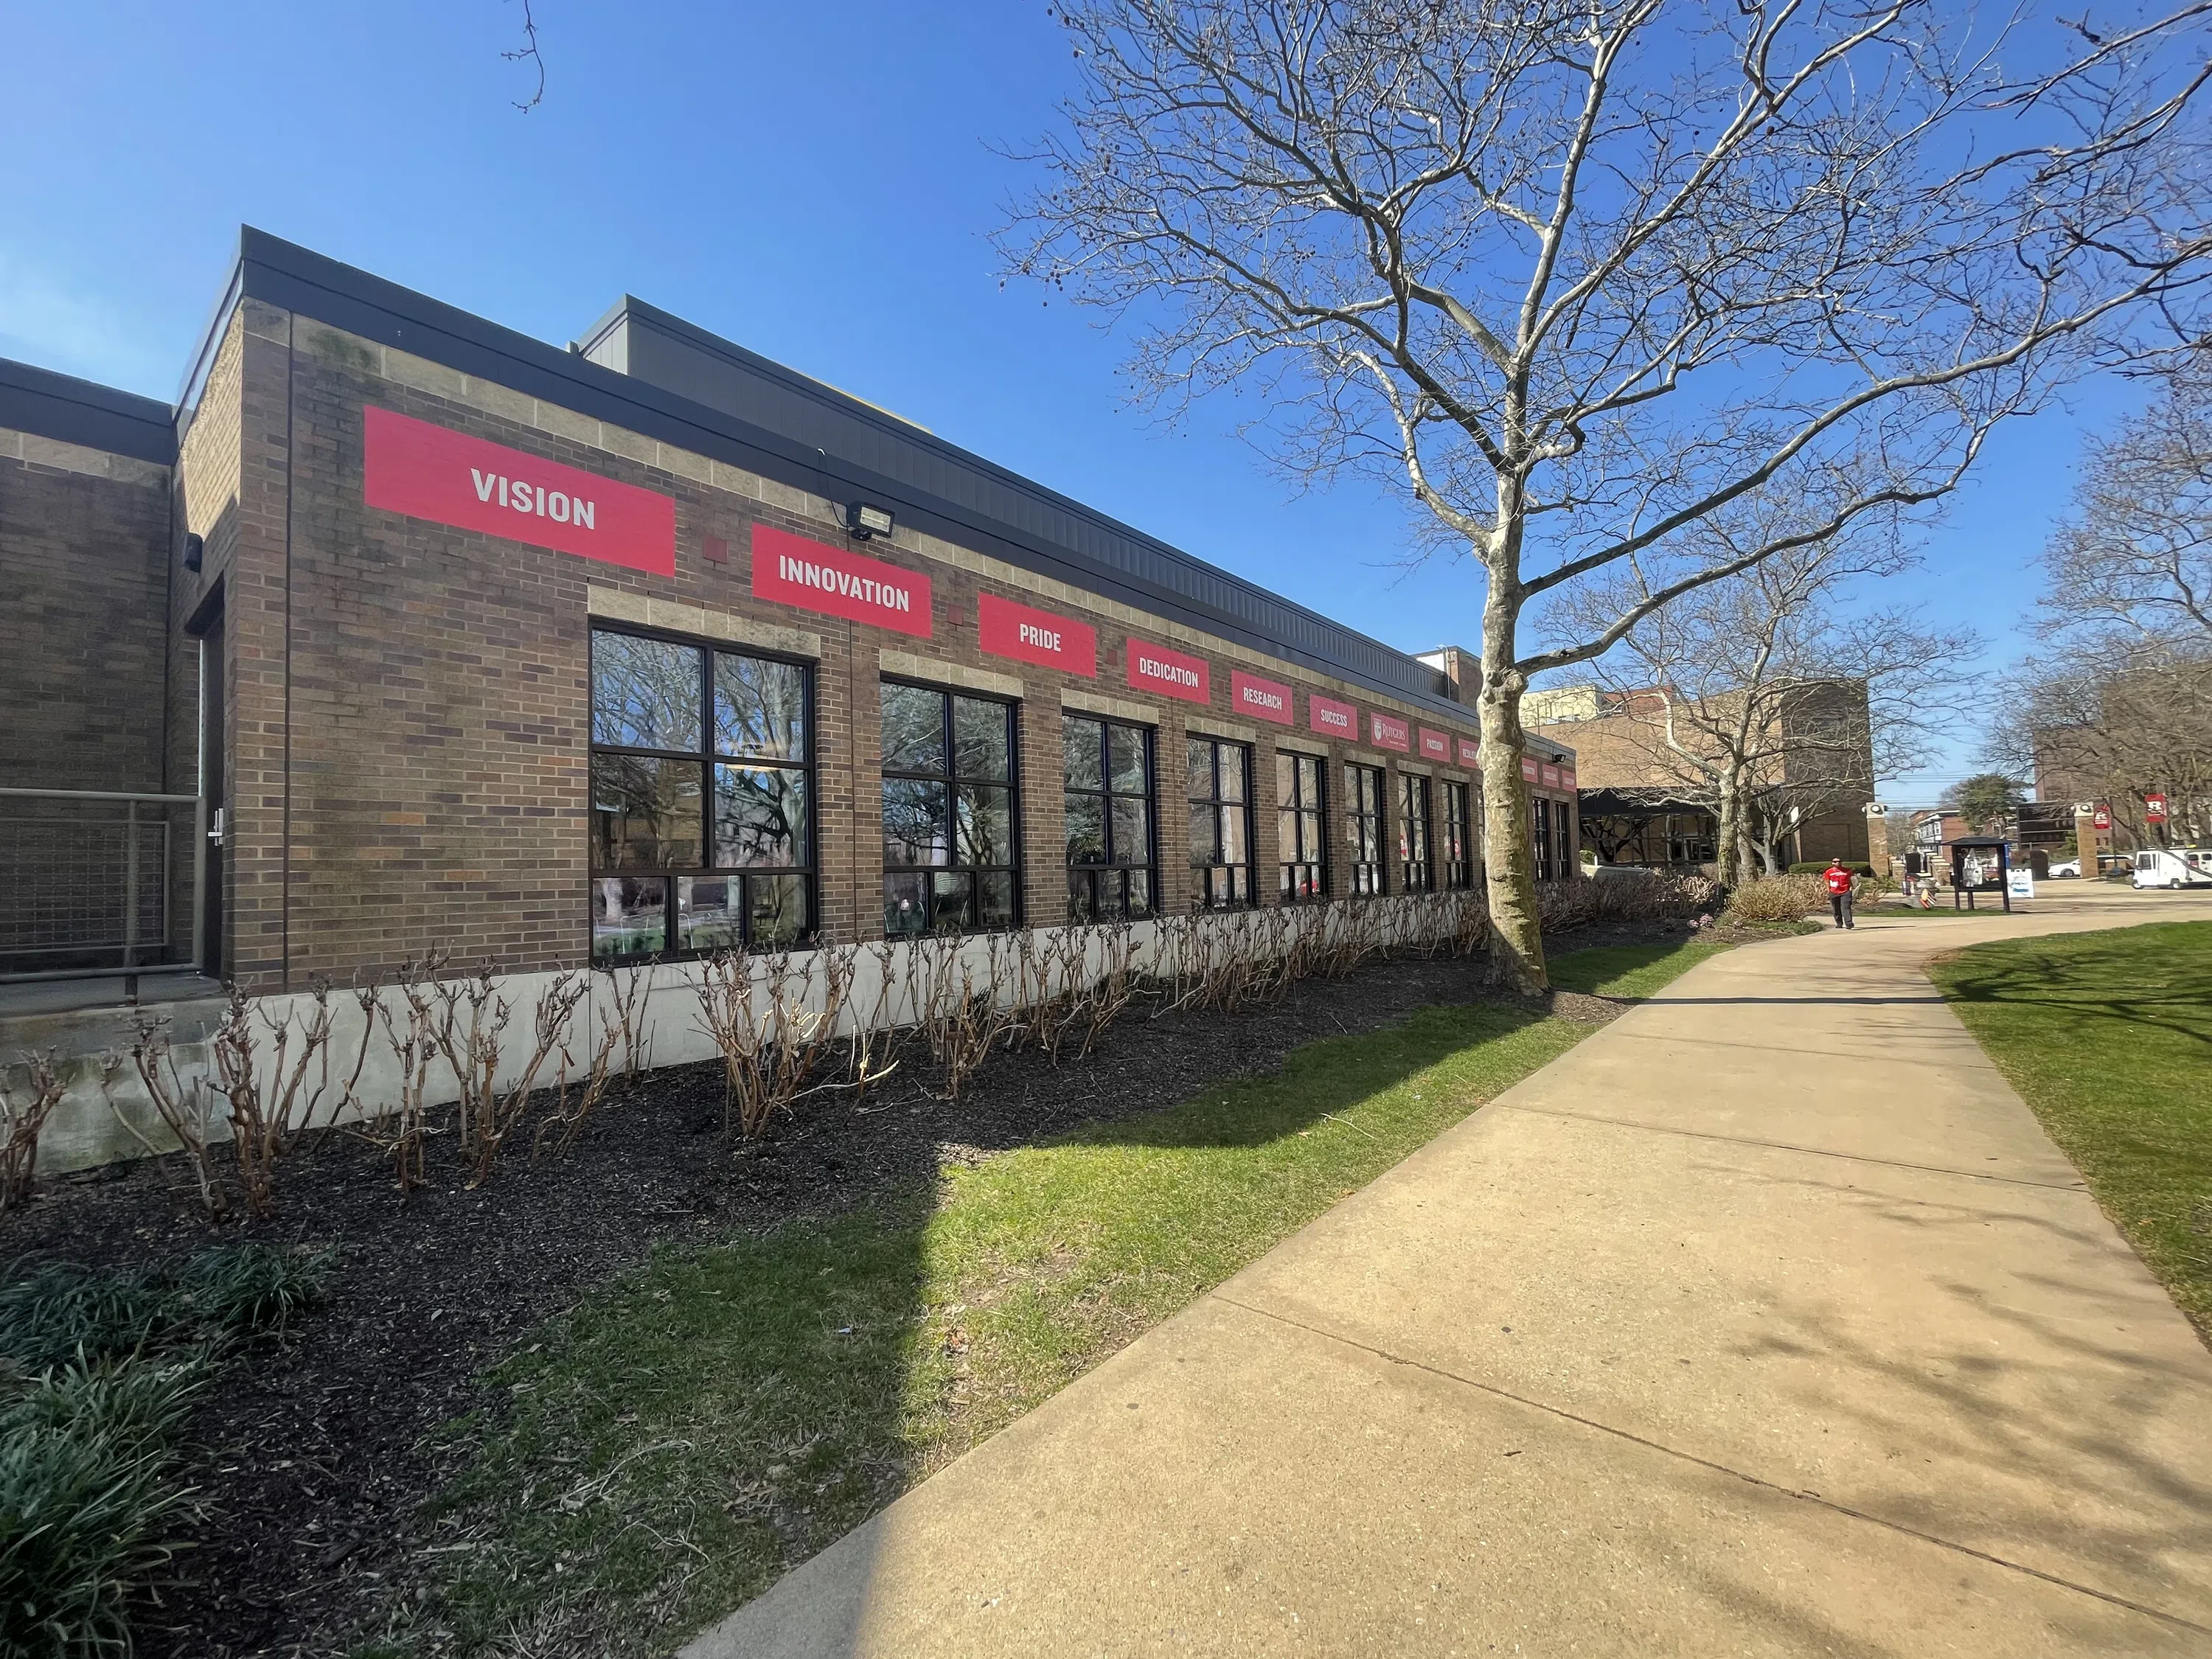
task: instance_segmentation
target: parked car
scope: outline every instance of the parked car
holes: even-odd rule
[[[2138,850],[2130,880],[2136,889],[2212,888],[2212,854],[2200,848],[2156,848]]]
[[[2080,878],[2082,873],[2079,858],[2051,864],[2048,867],[2047,875],[2052,878]]]

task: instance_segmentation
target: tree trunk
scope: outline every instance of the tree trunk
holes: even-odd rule
[[[1519,711],[1522,687],[1518,675],[1508,671],[1495,677],[1486,672],[1480,699],[1486,896],[1492,927],[1492,966],[1500,981],[1522,994],[1538,995],[1548,989],[1535,885],[1528,797],[1521,769],[1524,734]]]
[[[1741,880],[1741,865],[1738,845],[1741,805],[1735,768],[1725,767],[1720,778],[1715,848],[1717,879],[1724,888],[1733,889]]]

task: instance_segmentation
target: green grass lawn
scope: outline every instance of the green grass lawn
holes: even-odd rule
[[[506,1409],[453,1426],[467,1468],[441,1503],[434,1614],[469,1651],[553,1632],[612,1654],[668,1650],[683,1633],[732,1609],[910,1486],[1193,1299],[1593,1030],[1525,1008],[1431,1006],[1394,1028],[1304,1046],[1273,1075],[1223,1086],[1170,1110],[1106,1124],[946,1172],[933,1189],[704,1248],[668,1249],[542,1329],[492,1374]],[[1553,964],[1561,988],[1630,999],[1648,994],[1724,945],[1701,942],[1579,951]],[[362,1653],[409,1653],[418,1647],[404,1624]]]
[[[2100,1202],[2207,1338],[2212,1340],[2212,922],[2181,922],[1973,945],[1930,970],[1963,1020],[2086,1178]]]

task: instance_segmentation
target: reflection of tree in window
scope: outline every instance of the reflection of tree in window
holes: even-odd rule
[[[1200,902],[1213,908],[1248,906],[1255,902],[1251,859],[1250,749],[1241,744],[1193,736],[1187,744],[1190,861]]]
[[[1444,885],[1449,889],[1463,889],[1473,885],[1473,840],[1469,786],[1464,782],[1444,781],[1441,787],[1443,806],[1440,851]]]
[[[1430,780],[1408,772],[1399,774],[1398,824],[1399,854],[1403,891],[1419,892],[1431,890],[1434,883],[1430,844]]]
[[[658,637],[597,629],[592,634],[591,880],[593,957],[610,959],[796,941],[811,931],[812,837],[808,671],[805,666]]]
[[[1141,726],[1069,714],[1063,720],[1066,827],[1071,915],[1079,920],[1151,915],[1156,903],[1152,820],[1152,733]]]
[[[1019,905],[1013,736],[1014,704],[886,679],[881,685],[885,928],[888,935],[1009,928],[1016,925]]]
[[[1372,895],[1384,892],[1383,838],[1384,775],[1382,769],[1354,763],[1346,764],[1346,824],[1352,892],[1358,895]]]
[[[1326,851],[1322,762],[1316,757],[1279,750],[1276,759],[1279,815],[1279,889],[1285,902],[1314,901],[1326,897]]]

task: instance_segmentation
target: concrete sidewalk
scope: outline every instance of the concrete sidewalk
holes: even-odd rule
[[[1917,963],[1936,949],[1999,935],[2212,916],[2212,902],[2089,890],[2008,919],[1865,919],[1856,931],[1759,945],[1717,957],[1593,1036],[808,1564],[686,1650],[688,1659],[736,1655],[1486,1654],[2212,1654],[2212,1356],[2092,1201],[2075,1172],[1925,981]]]

